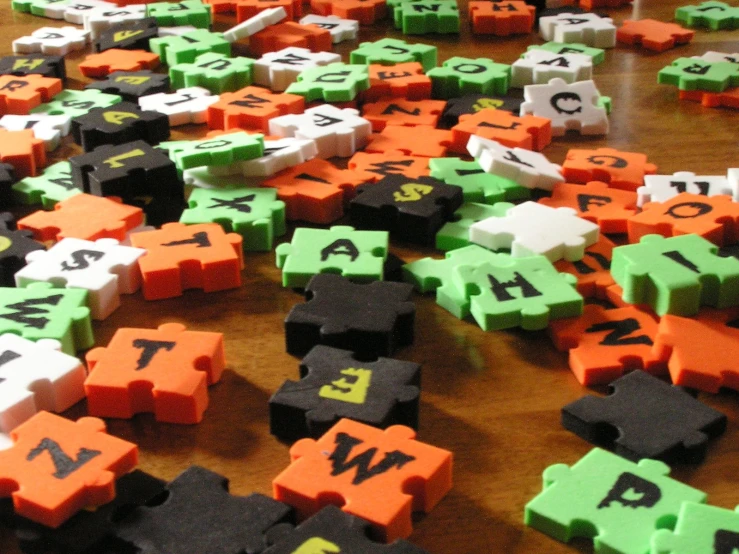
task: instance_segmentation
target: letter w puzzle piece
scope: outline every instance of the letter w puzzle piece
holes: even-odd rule
[[[107,347],[93,349],[86,354],[89,372],[85,385],[89,413],[94,416],[131,419],[138,412],[153,412],[157,421],[170,423],[193,424],[201,421],[208,404],[207,386],[219,381],[225,365],[223,335],[219,333],[188,331],[180,323],[166,323],[155,329],[118,329]]]
[[[567,542],[575,537],[592,537],[595,553],[643,554],[648,552],[651,535],[666,522],[675,519],[683,502],[705,502],[706,494],[668,477],[670,468],[662,462],[645,458],[637,464],[596,447],[571,467],[564,464],[549,466],[543,473],[544,490],[526,505],[524,519],[526,524],[560,541]]]
[[[386,542],[409,536],[412,530],[411,515],[413,511],[429,512],[452,487],[452,453],[437,447],[416,441],[414,430],[403,426],[393,426],[383,431],[343,418],[318,440],[306,439],[298,441],[290,450],[292,464],[273,480],[274,497],[295,507],[299,519],[305,519],[330,503],[342,502],[342,511],[362,518],[372,523],[374,533]],[[407,494],[406,484],[413,481],[413,494]]]

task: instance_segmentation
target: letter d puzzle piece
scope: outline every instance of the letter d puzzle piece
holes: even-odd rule
[[[739,507],[733,511],[722,508],[691,502],[685,502],[681,507],[674,530],[662,529],[655,532],[651,539],[651,553],[656,554],[730,554],[739,548]]]
[[[341,510],[371,522],[375,535],[388,542],[410,535],[412,530],[411,515],[413,511],[429,512],[452,487],[452,452],[416,441],[414,430],[403,426],[393,426],[383,431],[343,418],[318,440],[304,439],[294,444],[290,451],[292,464],[273,480],[274,497],[295,506],[299,520],[313,514],[332,502],[343,501]],[[406,492],[408,482],[413,482],[412,493]]]
[[[134,468],[138,460],[137,445],[106,434],[104,422],[97,418],[85,417],[73,422],[47,412],[40,412],[10,432],[15,444],[10,449],[0,451],[0,465],[3,469],[0,490],[0,496],[12,496],[16,514],[51,527],[57,527],[84,507],[101,505],[113,500],[115,492],[115,479],[127,473]]]
[[[140,412],[153,412],[156,420],[169,423],[193,424],[200,422],[208,405],[207,385],[219,382],[225,364],[222,333],[187,331],[183,325],[168,322],[155,329],[118,329],[107,347],[94,349],[85,354],[90,373],[84,384],[90,414],[98,417],[129,418]]]
[[[667,521],[675,520],[683,502],[705,502],[706,494],[668,477],[670,468],[662,462],[645,459],[636,464],[596,447],[571,467],[564,464],[549,466],[543,473],[544,490],[526,505],[524,519],[526,524],[560,541],[567,542],[575,537],[592,537],[595,552],[616,552],[624,554],[643,554],[649,550],[650,536]]]

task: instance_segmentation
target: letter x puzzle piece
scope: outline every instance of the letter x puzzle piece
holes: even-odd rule
[[[619,151],[611,148],[600,148],[593,150],[572,149],[568,151],[562,170],[565,179],[570,183],[587,183],[591,181],[599,181],[608,183],[611,188],[634,191],[643,186],[649,175],[656,173],[657,166],[648,162],[646,154]]]
[[[508,36],[514,34],[528,34],[532,32],[535,20],[536,8],[521,1],[498,2],[474,1],[468,2],[468,15],[472,28],[472,34],[490,34],[498,36]]]
[[[650,19],[642,20],[625,20],[621,27],[617,29],[617,41],[629,45],[639,44],[646,49],[661,52],[682,44],[687,44],[693,39],[695,32],[686,29],[676,24]]]
[[[280,50],[266,52],[255,62],[252,68],[253,72],[253,80],[255,84],[268,88],[273,91],[284,91],[292,83],[296,82],[298,75],[306,69],[329,65],[341,62],[341,55],[331,52],[311,52],[308,48],[292,47],[287,47]]]
[[[13,166],[15,178],[21,178],[38,175],[42,166],[46,165],[46,148],[43,140],[35,137],[33,130],[27,129],[16,131],[9,131],[5,129],[0,129],[0,162]]]
[[[23,115],[28,114],[30,110],[44,103],[50,102],[52,98],[61,92],[63,84],[61,79],[32,74],[26,76],[0,75],[0,115],[11,114]]]
[[[43,27],[35,30],[28,36],[23,36],[12,41],[13,52],[17,54],[31,54],[39,52],[46,54],[63,56],[73,51],[85,49],[90,41],[90,32],[70,26],[58,27]]]
[[[29,253],[26,257],[27,265],[15,274],[16,287],[24,287],[36,281],[52,283],[55,288],[80,288],[88,291],[87,301],[92,319],[102,320],[108,317],[120,304],[120,294],[134,294],[141,286],[141,277],[137,261],[145,252],[144,250],[120,245],[115,239],[99,239],[95,242],[68,237],[52,246],[48,251],[38,251]]]
[[[81,73],[88,77],[104,77],[114,72],[121,71],[139,71],[143,69],[154,69],[159,66],[159,55],[150,52],[139,50],[110,49],[100,53],[89,54],[78,66]]]
[[[83,147],[84,151],[89,153],[98,147],[106,144],[119,145],[135,141],[142,140],[149,144],[155,145],[169,138],[170,134],[168,116],[155,111],[142,111],[136,103],[122,102],[111,107],[103,108],[93,108],[86,114],[72,119],[72,132],[75,142]]]
[[[599,448],[595,448],[570,467],[564,464],[549,466],[543,473],[544,490],[526,505],[524,517],[525,524],[565,543],[576,537],[593,538],[595,552],[617,552],[625,554],[640,554],[648,551],[651,535],[666,521],[675,519],[683,502],[705,503],[706,494],[668,477],[671,468],[662,462],[648,459],[641,460],[638,464]]]
[[[371,25],[378,21],[385,19],[387,15],[387,5],[385,1],[381,0],[372,0],[368,1],[358,0],[310,0],[311,9],[317,14],[326,16],[330,15],[334,15],[339,17],[358,21],[362,25]]]
[[[95,89],[110,94],[120,95],[124,100],[131,102],[137,102],[140,97],[157,93],[166,93],[169,89],[169,76],[155,73],[148,70],[131,72],[117,71],[110,74],[104,79],[90,83],[85,86],[85,90]]]
[[[530,150],[541,151],[551,143],[552,131],[552,118],[529,115],[518,116],[504,110],[489,108],[484,108],[473,114],[460,115],[457,123],[452,129],[452,143],[449,149],[458,154],[467,154],[467,143],[472,135],[496,141],[510,148],[522,148]]]
[[[208,107],[219,101],[219,95],[211,95],[210,91],[201,87],[188,87],[169,94],[161,93],[145,96],[138,99],[138,104],[142,110],[159,112],[168,115],[170,127],[178,126],[193,123],[203,123],[207,120]]]
[[[675,20],[690,27],[706,27],[712,30],[727,29],[734,29],[739,28],[739,8],[730,5],[724,2],[709,0],[711,1],[705,1],[698,5],[688,5],[677,8],[675,14]]]
[[[25,76],[35,74],[45,77],[60,78],[63,82],[66,78],[66,74],[64,60],[63,56],[50,56],[36,55],[34,56],[4,56],[0,58],[0,75],[4,75]]]
[[[697,235],[690,234],[667,238],[657,235],[645,235],[639,243],[614,248],[611,269],[613,280],[623,288],[623,300],[632,304],[647,304],[660,316],[667,314],[690,316],[697,314],[701,305],[725,308],[739,305],[739,259],[731,257],[721,257],[717,255],[718,248],[709,241]]]
[[[438,51],[435,46],[418,43],[409,44],[402,40],[388,38],[384,38],[377,41],[360,43],[359,47],[350,53],[350,64],[357,64],[361,63],[366,64],[393,65],[403,63],[415,62],[420,63],[425,72],[437,66]]]
[[[411,515],[413,511],[429,512],[452,487],[452,453],[437,447],[416,441],[414,430],[397,424],[383,431],[348,419],[342,419],[318,440],[302,439],[290,448],[291,465],[273,480],[274,498],[294,505],[300,520],[314,514],[329,503],[342,501],[342,511],[362,518],[371,523],[376,536],[387,542],[410,535],[412,530]],[[415,483],[411,493],[405,486],[409,481]]]
[[[143,292],[145,300],[153,300],[180,296],[185,289],[198,288],[206,292],[212,292],[235,288],[241,285],[241,270],[243,266],[242,237],[235,233],[226,233],[218,224],[185,225],[181,223],[167,223],[157,230],[137,233],[131,235],[132,246],[147,249],[146,254],[138,259],[143,278]]]
[[[696,58],[687,58],[683,57],[675,60],[669,65],[660,70],[658,74],[658,83],[676,86],[681,90],[702,90],[716,93],[720,93],[733,87],[739,87],[739,64],[727,61],[711,62]]]
[[[221,94],[219,99],[207,108],[207,119],[209,128],[226,130],[241,129],[265,132],[269,132],[269,121],[275,117],[288,114],[299,114],[304,112],[305,101],[302,96],[284,93],[276,93],[261,87],[249,86],[233,92]]]
[[[540,35],[544,40],[565,43],[582,43],[592,47],[601,48],[611,48],[616,46],[616,29],[611,18],[602,17],[594,13],[583,13],[579,14],[569,13],[561,13],[556,15],[539,18],[539,27]]]
[[[730,553],[739,547],[739,512],[692,502],[685,502],[681,507],[674,530],[666,529],[657,530],[651,538],[651,552],[658,554],[716,554]]]
[[[731,195],[734,201],[739,202],[739,181],[732,182],[732,172],[739,171],[735,169],[729,169],[726,177],[722,176],[699,176],[691,172],[677,172],[672,175],[648,175],[644,177],[644,185],[637,189],[638,197],[638,205],[641,206],[648,202],[666,202],[681,193],[687,193],[709,197],[717,195]]]
[[[330,65],[308,68],[304,69],[297,77],[297,81],[287,87],[286,92],[303,96],[307,102],[322,100],[326,102],[347,102],[355,99],[359,93],[368,89],[370,85],[368,66],[363,64],[350,64],[336,63]]]
[[[207,386],[219,381],[225,365],[223,335],[219,333],[186,330],[184,324],[166,323],[155,329],[119,328],[107,346],[93,349],[85,355],[90,372],[84,384],[89,413],[99,417],[131,419],[138,412],[154,412],[155,421],[184,424],[200,423],[208,404]]]
[[[0,286],[6,287],[10,287],[14,286],[14,274],[25,266],[25,257],[30,253],[36,250],[45,250],[44,245],[32,239],[33,234],[28,231],[17,231],[8,229],[4,227],[0,229]]]
[[[491,59],[483,58],[476,59],[460,57],[454,57],[445,61],[441,67],[434,67],[426,72],[427,76],[432,80],[433,97],[447,99],[472,93],[487,94],[506,94],[510,85],[511,75],[511,66],[503,64],[495,63]]]
[[[252,67],[254,60],[244,57],[232,58],[226,55],[212,52],[198,55],[192,63],[180,63],[170,67],[169,74],[173,88],[178,89],[197,86],[205,88],[216,94],[235,91],[252,83]]]
[[[388,233],[383,231],[360,231],[348,226],[334,226],[328,229],[296,228],[291,243],[280,244],[276,250],[276,259],[277,267],[282,269],[282,282],[284,287],[304,288],[313,276],[320,273],[329,273],[340,274],[355,282],[370,282],[383,279],[383,266],[388,254],[389,242]]]
[[[270,432],[283,440],[292,441],[307,437],[318,438],[325,433],[341,418],[348,418],[374,427],[385,428],[391,425],[404,425],[417,429],[420,391],[420,364],[381,357],[374,361],[358,361],[350,351],[318,345],[300,363],[300,381],[285,381],[270,399]]]

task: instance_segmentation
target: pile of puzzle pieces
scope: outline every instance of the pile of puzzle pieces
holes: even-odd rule
[[[564,428],[615,453],[596,448],[571,467],[559,464],[544,471],[545,490],[526,506],[525,522],[554,538],[593,537],[596,551],[634,553],[730,552],[739,547],[739,515],[704,504],[707,495],[667,477],[670,463],[699,462],[727,419],[681,389],[739,389],[739,252],[739,167],[722,175],[660,174],[645,154],[606,148],[570,150],[563,165],[552,164],[541,151],[564,134],[607,135],[612,105],[592,78],[616,43],[661,52],[689,42],[702,26],[716,31],[739,28],[739,8],[714,0],[676,10],[675,21],[627,20],[621,27],[591,10],[628,8],[630,0],[468,2],[467,20],[473,33],[503,36],[538,33],[543,40],[510,65],[483,58],[452,57],[439,65],[436,46],[388,38],[359,44],[344,61],[332,45],[357,39],[360,27],[388,18],[407,35],[459,33],[462,19],[456,0],[312,0],[306,16],[301,1],[212,0],[130,4],[124,0],[13,0],[13,9],[64,22],[13,40],[14,55],[0,58],[0,207],[42,205],[24,218],[0,215],[0,429],[2,473],[0,520],[15,528],[23,552],[260,553],[374,552],[423,553],[405,540],[412,532],[411,512],[429,512],[452,487],[452,453],[418,440],[421,365],[389,357],[414,341],[414,293],[433,293],[441,307],[486,329],[548,329],[556,349],[567,351],[574,376],[582,385],[611,385],[607,398],[587,396],[561,409]],[[106,346],[95,345],[94,326],[121,306],[121,294],[140,294],[152,302],[200,289],[207,293],[237,288],[249,253],[275,250],[284,286],[304,290],[307,301],[294,307],[285,318],[286,350],[301,359],[298,380],[285,382],[269,401],[270,431],[290,443],[291,464],[273,480],[274,495],[230,496],[225,477],[194,465],[168,484],[137,469],[137,446],[108,434],[102,420],[151,412],[160,423],[197,424],[208,407],[208,386],[218,382],[225,367],[223,335],[165,322],[156,329],[121,328]],[[739,53],[707,52],[699,58],[680,58],[659,73],[659,82],[679,86],[679,98],[730,109],[739,107]],[[447,256],[405,263],[390,253],[392,241],[435,247]],[[78,66],[89,81],[81,91],[66,88],[66,54],[92,50]],[[192,123],[207,128],[197,140],[171,141],[171,128]],[[85,397],[89,415],[73,423],[57,415]],[[224,32],[211,31],[213,13],[235,13],[237,24]],[[61,161],[54,151],[72,141],[80,153]],[[249,57],[234,55],[248,40]],[[209,531],[195,536],[181,530],[195,527]]]

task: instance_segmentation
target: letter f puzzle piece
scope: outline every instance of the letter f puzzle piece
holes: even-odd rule
[[[295,507],[299,520],[311,515],[333,502],[343,501],[342,510],[371,522],[375,535],[388,542],[409,536],[412,530],[411,515],[413,511],[429,512],[452,487],[452,453],[437,447],[416,441],[414,430],[403,426],[392,426],[384,431],[343,418],[318,440],[306,439],[298,441],[290,450],[292,464],[273,480],[274,497]],[[412,494],[407,493],[406,484],[413,481]]]
[[[560,541],[567,542],[575,537],[593,537],[594,552],[616,552],[624,554],[643,554],[649,550],[650,537],[664,522],[675,519],[683,502],[705,503],[706,494],[668,477],[670,468],[662,462],[645,458],[637,464],[596,447],[573,465],[558,464],[548,467],[543,474],[544,490],[526,505],[524,519],[526,524]]]
[[[85,382],[89,414],[100,417],[129,418],[140,412],[153,412],[157,421],[171,423],[192,424],[200,422],[208,405],[207,385],[218,383],[225,365],[223,335],[219,333],[188,331],[179,323],[162,324],[156,329],[119,328],[106,348],[94,348],[85,355],[90,372]]]

